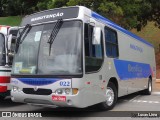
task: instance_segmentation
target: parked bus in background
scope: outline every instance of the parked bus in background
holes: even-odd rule
[[[29,104],[49,106],[73,107],[82,108],[95,105],[104,110],[108,109],[112,109],[115,105],[118,97],[133,93],[142,90],[147,94],[151,94],[152,90],[152,85],[155,80],[156,70],[154,49],[151,44],[139,37],[126,30],[104,17],[83,6],[76,6],[74,7],[60,8],[43,11],[25,17],[22,21],[20,28],[20,33],[17,39],[17,43],[11,76],[11,84],[12,88],[11,93],[11,99],[15,102],[29,103]]]
[[[9,56],[9,54],[10,48],[9,50],[7,46],[8,44],[8,40],[9,34],[12,34],[13,38],[12,42],[12,46],[15,45],[15,39],[17,32],[17,27],[15,30],[15,27],[6,26],[0,25],[0,97],[1,99],[6,97],[6,96],[10,94],[10,84],[9,86],[10,80],[10,76],[11,72],[12,62],[13,57]]]

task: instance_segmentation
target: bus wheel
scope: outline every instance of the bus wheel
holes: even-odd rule
[[[146,90],[145,89],[143,93],[146,95],[151,95],[152,89],[152,81],[149,77],[148,84],[148,88]]]
[[[109,82],[106,90],[106,101],[99,104],[99,108],[102,110],[108,110],[112,109],[115,105],[117,101],[117,97],[118,95],[117,90],[114,84],[115,83]]]

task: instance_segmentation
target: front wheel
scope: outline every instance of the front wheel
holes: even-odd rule
[[[103,103],[98,104],[100,109],[103,110],[111,110],[115,105],[117,101],[118,93],[117,94],[117,89],[114,84],[115,83],[109,82],[106,90],[106,101],[102,102]]]

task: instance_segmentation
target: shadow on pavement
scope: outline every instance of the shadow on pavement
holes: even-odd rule
[[[8,107],[11,107],[20,105],[24,105],[25,104],[13,102],[12,103],[11,99],[0,99],[0,109]]]

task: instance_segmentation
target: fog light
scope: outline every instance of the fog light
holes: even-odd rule
[[[67,100],[67,104],[70,105],[72,105],[72,101],[71,100]]]

